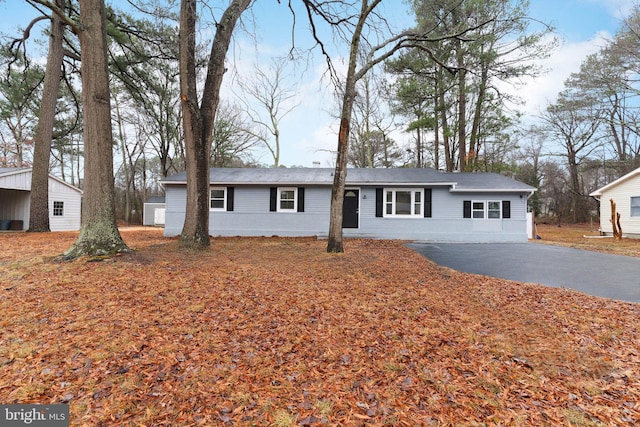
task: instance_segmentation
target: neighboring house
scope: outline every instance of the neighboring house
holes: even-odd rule
[[[611,208],[610,199],[613,199],[616,204],[616,210],[620,215],[620,223],[624,237],[631,237],[640,238],[640,167],[618,179],[591,193],[590,196],[595,197],[600,203],[600,230],[603,235],[613,235],[612,225],[610,221],[611,217]]]
[[[343,236],[348,237],[381,238],[391,239],[470,242],[527,242],[527,198],[536,189],[501,175],[485,173],[444,173],[431,169],[414,169],[410,168],[378,169],[348,169],[344,201]],[[213,168],[210,174],[210,234],[214,236],[313,236],[324,237],[328,236],[331,192],[334,169],[318,168],[287,169]],[[185,217],[186,203],[186,174],[182,173],[161,180],[166,192],[165,236],[173,236],[181,234]]]
[[[32,174],[31,168],[0,168],[0,230],[24,230],[28,229],[29,223]],[[49,189],[49,205],[50,227],[51,231],[72,231],[79,230],[81,223],[81,205],[82,191],[75,187],[50,174],[48,183]]]
[[[157,196],[155,197],[151,197],[144,203],[143,212],[143,225],[148,226],[163,226],[165,222],[165,196]]]

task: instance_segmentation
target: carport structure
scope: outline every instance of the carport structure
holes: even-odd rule
[[[28,228],[30,213],[30,204],[32,177],[32,168],[0,168],[0,230],[24,230]],[[51,231],[66,231],[79,230],[81,223],[81,207],[82,191],[76,187],[50,174],[48,182],[49,190],[49,205],[50,227]]]

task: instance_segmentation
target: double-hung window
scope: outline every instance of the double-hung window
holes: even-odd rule
[[[483,201],[473,201],[472,204],[472,218],[477,219],[484,219],[485,217],[485,205]]]
[[[472,218],[477,219],[499,219],[502,217],[501,212],[502,201],[472,201]]]
[[[487,218],[490,219],[500,219],[501,217],[501,204],[503,204],[499,201],[488,201],[487,204]]]
[[[502,216],[501,211],[502,201],[472,201],[472,218],[477,219],[500,219]]]
[[[293,187],[278,187],[277,212],[297,212],[297,188]]]
[[[640,217],[640,196],[636,197],[631,197],[630,200],[630,216],[633,217]]]
[[[385,189],[385,204],[384,217],[422,217],[424,206],[423,202],[424,198],[422,189]]]
[[[211,187],[210,190],[210,210],[215,211],[223,211],[227,209],[226,202],[226,194],[227,190],[226,187]]]
[[[305,196],[305,187],[270,187],[270,197],[269,210],[272,212],[304,212]]]
[[[463,204],[463,218],[482,219],[507,219],[511,218],[511,202],[508,200],[499,201],[465,200]]]

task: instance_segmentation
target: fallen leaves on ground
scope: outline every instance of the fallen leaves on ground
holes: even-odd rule
[[[0,403],[69,403],[72,426],[383,426],[573,425],[578,426],[637,425],[640,421],[640,305],[587,296],[577,292],[459,273],[433,264],[396,241],[346,240],[346,254],[326,254],[326,242],[308,238],[216,238],[205,253],[180,250],[176,240],[163,238],[157,229],[121,232],[134,253],[107,259],[80,259],[73,262],[55,262],[55,256],[73,244],[76,233],[29,234],[9,233],[0,235],[0,311]]]
[[[611,236],[604,237],[600,235],[597,224],[564,224],[560,226],[556,224],[537,224],[537,232],[541,239],[535,241],[539,243],[545,243],[566,246],[581,249],[627,256],[640,257],[640,238],[628,238],[626,237],[621,240],[616,240]]]

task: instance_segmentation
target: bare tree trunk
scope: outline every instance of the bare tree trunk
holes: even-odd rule
[[[434,167],[436,170],[440,170],[440,152],[439,154],[440,146],[439,120],[438,116],[437,111],[434,111],[434,145],[433,149],[434,161]],[[436,87],[436,94],[434,100],[434,106],[438,105],[437,104],[437,84]]]
[[[60,83],[64,56],[63,43],[64,24],[58,15],[52,13],[51,29],[46,69],[45,74],[43,94],[40,107],[38,124],[35,136],[31,191],[30,198],[30,210],[28,232],[50,232],[49,211],[49,197],[48,184],[50,157],[58,91]],[[59,8],[64,9],[64,0],[56,0],[56,4]]]
[[[125,187],[125,191],[124,195],[125,199],[124,208],[124,220],[126,224],[130,224],[131,220],[131,187],[132,175],[135,173],[133,169],[129,167],[129,157],[126,145],[126,136],[122,124],[122,118],[120,114],[119,103],[116,96],[114,100],[118,133],[118,138],[120,141],[120,147],[122,155],[122,170],[124,174]]]
[[[82,98],[84,123],[85,165],[84,194],[82,212],[82,226],[79,237],[71,248],[64,254],[68,257],[75,257],[85,255],[104,255],[129,251],[121,237],[116,223],[111,116],[110,95],[107,62],[105,11],[104,0],[80,0],[80,18],[82,26],[79,35],[81,51]]]
[[[201,143],[205,138],[203,134],[197,96],[196,79],[195,38],[196,12],[197,0],[183,0],[181,4],[180,29],[180,81],[184,128],[186,158],[187,190],[186,215],[181,237],[184,245],[194,246],[203,248],[209,246],[208,221],[208,209],[204,209],[205,198],[202,191],[208,184],[209,173],[208,168],[208,144]]]
[[[451,146],[450,132],[446,110],[444,90],[438,87],[436,94],[437,98],[437,105],[433,115],[438,116],[438,110],[441,117],[440,124],[442,130],[446,172],[454,172],[455,163],[454,159],[455,153]],[[438,73],[439,77],[439,81],[442,81],[442,69],[440,66]]]
[[[464,68],[464,56],[461,45],[461,41],[457,40],[458,50],[457,48],[458,76],[458,125],[459,171],[464,173],[467,169],[466,134],[466,72]]]
[[[217,24],[215,37],[211,48],[202,100],[199,107],[197,98],[196,77],[195,44],[196,0],[182,0],[180,19],[180,81],[185,143],[187,184],[187,199],[185,220],[179,243],[185,247],[204,249],[210,246],[209,227],[209,162],[214,120],[220,97],[220,90],[225,70],[225,58],[235,26],[241,15],[248,7],[252,0],[232,0]]]
[[[488,78],[488,67],[484,62],[482,66],[481,79],[479,85],[473,119],[471,133],[469,141],[467,168],[468,171],[475,171],[477,168],[478,153],[480,149],[480,125],[482,117],[482,107],[483,107],[486,94],[486,90]]]
[[[350,125],[354,102],[356,95],[356,84],[358,80],[356,75],[357,57],[363,27],[370,12],[380,1],[374,1],[370,7],[367,0],[362,0],[362,7],[358,22],[354,29],[351,41],[349,62],[343,97],[340,125],[338,137],[338,150],[331,195],[330,222],[328,238],[327,252],[344,253],[342,225],[343,213],[344,192],[347,172],[348,148]]]

